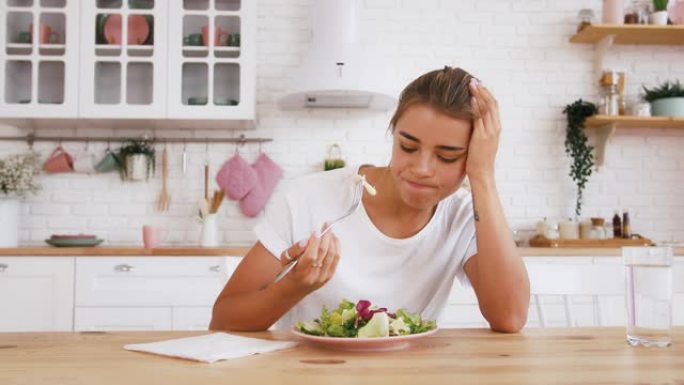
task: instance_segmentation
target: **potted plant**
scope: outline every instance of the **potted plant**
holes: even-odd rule
[[[650,103],[651,107],[651,112],[653,116],[684,117],[684,88],[679,81],[673,82],[667,81],[659,87],[649,89],[644,86],[643,88],[645,93],[644,99]]]
[[[592,168],[594,165],[593,146],[588,145],[588,139],[584,131],[584,123],[587,117],[591,116],[597,113],[598,109],[595,104],[578,99],[579,100],[565,107],[563,113],[567,115],[567,126],[565,143],[565,150],[567,155],[571,158],[570,171],[569,175],[573,180],[577,187],[575,210],[575,214],[579,218],[581,214],[583,195],[583,191],[592,173]]]
[[[655,25],[668,25],[668,11],[667,13],[668,0],[653,0],[654,12],[649,15],[649,23]]]
[[[125,145],[119,149],[118,157],[121,161],[120,165],[120,173],[123,180],[135,181],[148,180],[151,174],[154,173],[156,167],[155,156],[155,150],[153,145],[153,141],[146,139],[129,139]]]
[[[18,245],[19,231],[20,200],[36,192],[40,189],[34,178],[40,171],[39,157],[37,153],[33,152],[23,154],[13,155],[0,160],[0,247],[15,247]]]

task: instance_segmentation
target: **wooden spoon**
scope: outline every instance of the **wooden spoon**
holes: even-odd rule
[[[170,196],[168,192],[167,182],[168,178],[168,156],[166,147],[164,147],[162,154],[162,188],[158,198],[158,202],[157,207],[158,211],[168,211],[170,203]]]

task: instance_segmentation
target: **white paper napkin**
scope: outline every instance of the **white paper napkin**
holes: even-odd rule
[[[280,350],[296,346],[297,342],[287,341],[275,341],[244,337],[220,332],[205,335],[161,341],[159,342],[125,345],[123,349],[134,351],[145,352],[211,363],[222,360],[230,359]]]

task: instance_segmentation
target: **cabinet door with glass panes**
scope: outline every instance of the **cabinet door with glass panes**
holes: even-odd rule
[[[255,2],[251,0],[169,0],[169,77],[168,116],[172,119],[221,119],[249,120],[254,119],[255,103]]]
[[[74,118],[78,112],[78,84],[79,32],[79,10],[80,2],[76,0],[0,0],[0,44],[2,45],[0,55],[0,117],[9,118]]]
[[[109,119],[114,118],[166,118],[167,77],[168,57],[166,38],[167,34],[168,9],[166,0],[88,0],[81,2],[81,46],[80,117]]]

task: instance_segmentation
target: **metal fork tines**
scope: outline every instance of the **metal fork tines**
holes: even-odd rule
[[[363,183],[360,179],[355,186],[354,195],[352,200],[352,204],[346,213],[330,222],[323,230],[320,235],[321,237],[331,229],[335,224],[348,217],[356,211],[360,204],[362,199],[364,186],[363,187]],[[262,289],[263,289],[278,282],[290,272],[298,263],[298,259],[294,259],[286,265],[271,282],[263,286]]]

